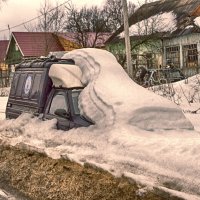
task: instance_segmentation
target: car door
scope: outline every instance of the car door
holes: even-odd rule
[[[57,128],[60,129],[65,130],[69,130],[72,122],[71,121],[70,112],[67,98],[66,91],[58,90],[57,92],[56,90],[49,101],[49,103],[45,110],[44,120],[45,119],[51,119],[56,118],[57,120]]]

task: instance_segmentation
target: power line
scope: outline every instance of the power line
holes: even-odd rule
[[[29,20],[14,26],[4,29],[0,30],[0,33],[3,32],[7,31],[12,29],[26,24],[31,22],[32,21],[36,20],[37,19],[38,19],[46,14],[51,12],[56,9],[66,4],[67,2],[68,4],[70,0],[68,0],[58,6],[55,7],[51,9],[47,12],[45,12],[45,13],[40,15],[40,16],[35,17]]]

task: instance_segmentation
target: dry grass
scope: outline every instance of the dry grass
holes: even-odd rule
[[[155,191],[150,191],[139,196],[138,193],[139,186],[133,183],[130,183],[126,178],[115,178],[110,173],[96,169],[90,166],[81,166],[78,164],[63,159],[55,160],[50,158],[43,154],[14,147],[4,146],[0,146],[0,180],[5,182],[22,192],[34,200],[111,200],[150,200],[173,199],[172,197],[161,194],[158,190],[155,195]]]

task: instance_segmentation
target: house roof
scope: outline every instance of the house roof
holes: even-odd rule
[[[148,40],[152,39],[151,40],[157,39],[155,40],[159,39],[168,38],[169,36],[169,32],[156,32],[154,33],[153,33],[149,35],[134,35],[130,36],[130,40],[133,41],[137,41],[141,42],[141,40],[143,41]],[[124,39],[124,38],[118,36],[114,38],[113,39],[110,43],[111,44],[118,43],[125,40]]]
[[[59,33],[55,34],[67,40],[77,44],[76,35],[78,34],[71,32],[64,32],[63,33]]]
[[[100,33],[98,33],[98,35],[97,40],[96,37],[96,33],[94,32],[89,32],[85,34],[84,35],[86,39],[85,40],[86,43],[85,46],[90,47],[104,47],[105,45],[106,40],[111,36],[111,33],[104,32]],[[83,44],[80,44],[80,40],[78,38],[82,37],[81,36],[81,34],[70,32],[66,32],[68,33],[58,33],[57,35],[64,38],[65,39],[73,42],[79,45],[81,45]],[[94,41],[96,40],[96,42]],[[95,46],[94,44],[95,42]]]
[[[10,40],[0,40],[0,62],[4,61],[5,57],[6,57],[6,52],[9,41]]]
[[[100,48],[105,46],[105,43],[107,39],[111,36],[111,33],[98,33],[98,37],[96,41],[95,46]],[[96,37],[96,33],[88,33],[88,36],[87,47],[93,47],[93,45],[95,41]]]
[[[64,49],[61,45],[57,38],[53,33],[47,32],[13,32],[12,35],[21,52],[24,57],[35,57],[44,56],[48,55],[49,52],[56,51],[63,51]]]
[[[169,12],[173,11],[177,16],[178,21],[182,18],[200,16],[200,1],[198,0],[162,0],[153,2],[145,4],[144,4],[130,16],[129,21],[129,26],[130,26],[155,15],[167,12]],[[117,29],[107,41],[107,42],[111,42],[110,41],[124,30],[124,24]]]
[[[194,24],[195,25],[189,25],[186,27],[182,29],[180,28],[177,29],[168,36],[170,37],[175,37],[191,34],[196,33],[200,33],[200,27],[199,27]]]

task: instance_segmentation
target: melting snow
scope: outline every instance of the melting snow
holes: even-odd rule
[[[200,136],[199,132],[192,130],[193,126],[190,122],[184,115],[179,107],[170,101],[149,91],[133,82],[126,74],[113,55],[104,50],[84,49],[79,50],[75,50],[65,55],[64,58],[70,58],[74,59],[77,66],[79,66],[83,74],[81,82],[86,86],[81,95],[79,101],[81,112],[94,121],[96,125],[74,129],[66,132],[55,129],[56,125],[56,120],[42,121],[28,114],[24,114],[15,120],[4,120],[0,121],[0,137],[3,143],[26,146],[35,150],[44,152],[52,158],[67,158],[82,164],[88,163],[107,170],[116,176],[124,175],[130,178],[141,182],[145,184],[150,188],[155,186],[166,190],[186,199],[200,199],[200,170]],[[175,188],[180,188],[178,193]],[[170,191],[167,187],[172,188]]]

